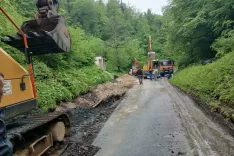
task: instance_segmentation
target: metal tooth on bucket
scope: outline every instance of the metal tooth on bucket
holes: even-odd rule
[[[40,37],[40,35],[39,34],[35,32],[29,31],[28,34],[30,36],[36,37]]]

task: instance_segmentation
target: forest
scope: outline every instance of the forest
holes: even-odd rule
[[[100,0],[59,0],[59,8],[60,14],[64,15],[70,28],[70,33],[73,34],[79,31],[85,32],[85,38],[92,38],[88,43],[80,43],[82,44],[94,47],[88,52],[84,52],[85,55],[101,55],[106,59],[107,65],[107,70],[111,72],[127,72],[132,66],[134,58],[139,59],[142,65],[147,61],[148,43],[148,38],[151,34],[153,38],[153,50],[158,52],[159,56],[163,55],[162,48],[163,39],[161,33],[160,33],[162,25],[162,16],[154,14],[149,10],[145,13],[140,12],[136,9],[126,4],[116,0],[110,0],[107,2]],[[36,1],[23,0],[18,3],[17,8],[22,10],[21,14],[25,17],[30,18],[35,14],[36,10],[31,10],[32,6]],[[84,56],[80,63],[87,61],[87,58]],[[75,36],[72,41],[74,45],[77,40]],[[82,49],[73,49],[74,51]],[[81,53],[79,57],[83,57]]]
[[[234,2],[231,0],[227,0],[223,1],[217,0],[214,1],[210,0],[173,0],[169,5],[164,8],[164,13],[163,17],[166,33],[166,38],[165,49],[170,53],[174,54],[178,61],[178,66],[185,67],[191,64],[197,63],[204,59],[207,59],[215,57],[221,57],[228,53],[232,52],[234,47],[233,44],[233,37],[234,33],[233,29],[234,23]]]
[[[113,74],[120,73],[127,73],[132,66],[134,58],[139,60],[141,66],[145,64],[147,60],[148,42],[148,37],[152,35],[153,43],[152,42],[153,50],[156,54],[157,59],[173,58],[180,70],[192,66],[200,64],[202,60],[208,59],[216,57],[221,59],[230,53],[234,51],[234,1],[230,0],[170,0],[168,5],[163,8],[163,15],[154,14],[150,9],[146,12],[141,12],[132,6],[130,6],[118,0],[59,0],[59,11],[66,19],[72,39],[72,51],[68,54],[40,56],[35,58],[35,68],[37,83],[39,94],[39,106],[44,109],[51,107],[62,101],[68,101],[83,93],[87,92],[91,86],[110,80]],[[36,13],[35,0],[1,0],[1,5],[20,26],[23,21],[33,18]],[[0,15],[1,24],[0,27],[0,37],[15,33],[16,31],[4,17]],[[0,46],[4,48],[9,54],[23,65],[25,64],[23,55],[17,50],[0,43]],[[107,72],[100,71],[94,64],[94,56],[103,56],[106,62]],[[209,89],[208,93],[212,95],[212,98],[219,100],[220,95],[215,95]],[[230,73],[222,67],[219,72],[223,74]],[[180,82],[188,81],[181,76]],[[56,91],[56,95],[51,95],[52,91]],[[228,100],[234,97],[230,96]],[[208,71],[212,72],[213,68]],[[157,5],[157,1],[156,3],[151,5]]]
[[[234,64],[233,60],[234,54],[234,1],[230,0],[221,1],[219,0],[173,0],[169,5],[164,8],[163,20],[166,27],[166,39],[165,50],[174,55],[176,58],[179,70],[171,81],[171,83],[175,85],[190,95],[199,99],[213,111],[220,113],[225,117],[233,121],[234,117],[234,68],[233,70]],[[201,65],[202,60],[210,59],[211,58],[216,58],[216,61],[205,66]]]
[[[111,0],[106,3],[102,1],[86,0],[59,0],[59,13],[66,18],[72,41],[72,51],[68,54],[47,55],[34,57],[34,65],[38,95],[38,106],[44,110],[54,107],[61,102],[69,101],[75,98],[79,95],[88,92],[90,88],[106,81],[112,80],[113,74],[123,73],[127,73],[132,66],[134,58],[139,59],[142,65],[147,61],[147,56],[148,36],[152,34],[154,41],[154,49],[162,54],[159,29],[162,25],[161,16],[153,14],[150,10],[146,13],[137,12],[135,8],[115,0]],[[25,20],[33,19],[37,11],[35,5],[36,1],[28,0],[1,0],[1,7],[6,10],[15,22],[20,26]],[[1,25],[0,26],[0,37],[17,33],[14,28],[4,16],[0,14]],[[26,67],[24,55],[17,50],[4,44],[1,41],[0,46],[23,66]],[[104,56],[106,63],[107,71],[103,72],[94,65],[94,61],[95,56]]]

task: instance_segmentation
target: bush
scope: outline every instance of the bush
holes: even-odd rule
[[[209,103],[212,109],[220,109],[224,113],[225,113],[227,117],[231,117],[233,115],[229,113],[234,111],[234,106],[234,61],[233,63],[234,51],[224,56],[223,58],[205,66],[197,65],[199,66],[193,66],[177,72],[171,82],[182,89],[187,92],[192,93],[198,96],[204,100]]]
[[[71,100],[77,97],[78,95],[86,93],[89,91],[89,86],[94,86],[101,83],[111,80],[112,76],[112,75],[107,72],[103,72],[102,70],[95,66],[91,66],[79,69],[58,70],[54,70],[47,67],[42,63],[38,63],[36,66],[38,73],[45,73],[43,74],[37,74],[36,77],[37,81],[36,83],[38,94],[38,106],[44,110],[47,110],[48,108],[52,108],[56,107],[56,105],[62,102],[66,102]]]

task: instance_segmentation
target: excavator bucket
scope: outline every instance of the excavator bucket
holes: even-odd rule
[[[38,9],[38,12],[36,16],[35,20],[25,21],[21,27],[22,31],[26,34],[28,42],[28,51],[31,56],[38,55],[53,53],[56,53],[69,52],[71,48],[71,40],[68,29],[67,28],[65,20],[62,16],[58,15],[58,0],[37,0],[36,5]],[[18,32],[16,35],[9,35],[8,37],[1,39],[1,40],[7,44],[20,50],[25,53],[25,48],[23,38]]]
[[[52,16],[48,18],[44,18],[35,20],[32,20],[24,22],[21,28],[24,33],[26,34],[29,48],[28,49],[29,54],[33,56],[35,55],[39,55],[52,53],[56,53],[69,52],[71,48],[71,41],[69,32],[66,26],[66,24],[65,19],[61,16],[56,15],[58,16]],[[23,38],[21,34],[17,33],[16,35],[10,35],[7,37],[2,39],[2,41],[9,45],[18,49],[23,52],[24,52],[24,45]]]

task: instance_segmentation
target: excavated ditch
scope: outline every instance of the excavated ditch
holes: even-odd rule
[[[71,129],[70,136],[66,138],[64,142],[58,143],[45,154],[45,156],[59,156],[57,155],[66,156],[91,156],[95,155],[98,151],[99,147],[92,146],[92,142],[96,137],[99,132],[113,112],[118,105],[122,98],[120,99],[119,97],[115,98],[111,97],[108,101],[108,102],[100,104],[98,107],[94,108],[84,106],[72,109],[68,112],[71,122]]]
[[[55,143],[53,147],[43,155],[49,155],[56,156],[60,155],[65,156],[89,156],[94,155],[100,149],[91,145],[96,136],[115,109],[127,91],[131,88],[137,83],[136,78],[132,77],[128,75],[124,75],[113,82],[108,82],[99,85],[87,94],[79,96],[78,98],[70,102],[66,103],[62,103],[56,108],[47,110],[52,113],[60,113],[66,112],[69,116],[71,123],[71,127],[70,136],[66,137],[64,141],[59,143]],[[25,138],[25,136],[21,137],[21,129],[27,129],[32,123],[28,123],[31,119],[30,117],[34,115],[38,115],[43,117],[43,114],[47,115],[49,113],[43,113],[38,109],[23,115],[17,117],[7,122],[7,128],[9,137],[12,133],[14,137],[16,133],[19,134],[19,139]],[[26,147],[19,142],[15,148],[25,151]],[[38,136],[38,131],[32,131],[32,135]],[[30,144],[26,139],[25,144],[29,145]],[[26,122],[22,122],[24,119]],[[40,133],[40,126],[39,128],[38,128]]]

